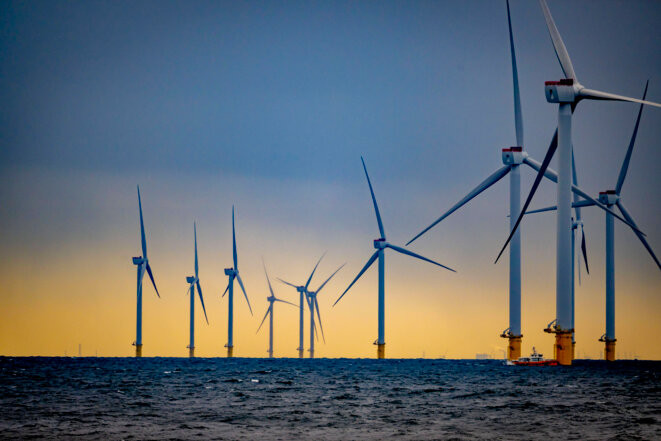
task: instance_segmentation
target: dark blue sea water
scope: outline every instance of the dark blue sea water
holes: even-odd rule
[[[501,361],[444,360],[256,359],[100,358],[16,358],[0,357],[0,436],[4,439],[54,438],[65,439],[385,439],[596,439],[661,439],[661,362],[626,361],[609,364],[596,361],[578,361],[571,368],[504,366]]]

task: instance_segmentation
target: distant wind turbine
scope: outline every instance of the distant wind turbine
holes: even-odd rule
[[[385,273],[384,251],[387,247],[398,252],[433,264],[451,271],[456,272],[448,267],[403,248],[391,244],[386,241],[386,236],[377,203],[365,164],[364,160],[361,155],[362,164],[366,176],[372,199],[379,229],[380,237],[374,240],[373,245],[376,250],[358,274],[336,301],[333,306],[338,303],[354,284],[378,258],[378,337],[375,343],[377,346],[377,358],[385,358],[385,282],[384,284]]]
[[[571,217],[572,159],[572,115],[578,103],[584,99],[618,101],[625,101],[661,107],[661,104],[586,88],[578,81],[570,57],[545,1],[540,0],[540,4],[557,57],[565,77],[559,81],[546,81],[545,86],[545,94],[548,102],[558,104],[558,128],[539,170],[528,197],[508,238],[498,256],[496,262],[511,240],[541,181],[557,148],[559,152],[558,164],[557,209],[556,296],[556,314],[555,327],[551,332],[555,333],[555,352],[560,365],[572,365],[572,350],[571,337],[573,333],[571,326],[572,262],[572,221]],[[598,206],[620,219],[622,218],[600,202]],[[625,222],[638,233],[643,234],[636,226],[626,219]]]
[[[195,347],[194,340],[194,314],[195,304],[194,300],[195,296],[195,288],[196,286],[207,324],[209,324],[205,308],[199,277],[199,271],[196,234],[196,225],[194,222],[194,265],[195,275],[186,277],[186,280],[189,284],[188,294],[190,295],[190,339],[188,347],[189,349],[189,356],[194,358],[194,351]]]
[[[307,291],[307,297],[308,305],[310,312],[310,358],[314,358],[314,334],[316,333],[315,316],[315,310],[319,322],[319,326],[322,334],[322,338],[325,344],[325,338],[317,299],[317,295],[324,287],[345,264],[343,264],[322,283],[316,291]],[[318,340],[318,333],[317,338]]]
[[[308,288],[314,274],[325,253],[320,258],[311,273],[307,281],[304,285],[296,285],[279,278],[278,279],[279,281],[296,289],[299,294],[300,309],[299,312],[299,346],[297,349],[299,353],[299,358],[304,358],[304,352],[304,301],[308,301]]]
[[[270,320],[269,327],[269,348],[268,350],[269,358],[273,358],[273,337],[274,305],[275,302],[280,302],[291,305],[298,308],[299,307],[290,302],[276,298],[272,288],[268,274],[264,262],[263,264],[266,277],[270,293],[270,295],[267,299],[269,306],[264,317],[257,330],[257,334],[258,333],[267,317],[268,315]]]
[[[136,332],[136,339],[133,344],[135,347],[135,357],[142,357],[142,282],[145,271],[148,273],[157,295],[160,299],[160,295],[156,286],[151,268],[147,256],[147,249],[141,202],[139,186],[137,188],[138,194],[140,221],[142,256],[134,257],[132,258],[133,264],[137,266],[137,309]]]
[[[233,357],[233,292],[234,280],[236,278],[247,302],[251,315],[253,314],[247,294],[242,280],[239,273],[238,266],[235,229],[234,206],[232,208],[232,227],[233,249],[233,258],[234,268],[225,268],[224,273],[228,276],[229,280],[227,287],[222,296],[223,298],[229,291],[228,302],[228,341],[226,345],[228,357]]]

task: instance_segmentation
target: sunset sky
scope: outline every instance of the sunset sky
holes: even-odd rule
[[[140,185],[150,261],[162,299],[158,299],[147,278],[144,285],[143,352],[145,356],[187,356],[189,307],[185,277],[193,273],[193,221],[197,222],[201,283],[210,324],[205,323],[197,302],[196,347],[197,356],[222,356],[227,337],[227,298],[220,297],[228,281],[222,269],[231,266],[231,206],[236,206],[239,266],[255,315],[251,317],[242,295],[235,295],[235,356],[266,357],[268,326],[255,333],[267,307],[268,290],[261,263],[264,257],[277,296],[297,303],[297,292],[274,279],[304,282],[321,253],[328,251],[311,285],[315,288],[342,263],[348,263],[318,296],[326,338],[315,347],[318,357],[375,357],[377,325],[377,271],[376,264],[334,308],[333,303],[371,255],[378,228],[359,157],[364,155],[389,241],[402,246],[502,164],[501,149],[515,144],[511,72],[505,0],[412,2],[195,2],[141,1],[1,2],[0,14],[0,355],[76,355],[81,343],[83,355],[131,356],[135,337],[135,268],[130,257],[141,255],[136,185]],[[502,358],[507,342],[498,336],[508,325],[508,259],[492,264],[509,233],[507,177],[414,243],[410,249],[457,270],[456,274],[396,253],[386,252],[386,356],[472,358],[479,352]],[[661,102],[661,1],[547,1],[582,84],[591,88],[639,98],[649,78],[648,100]],[[630,229],[616,221],[615,234],[617,356],[661,359],[661,272]],[[545,102],[542,82],[562,77],[538,2],[511,0],[527,152],[541,162],[557,123],[557,107]],[[580,186],[591,194],[614,188],[638,111],[637,104],[581,102],[574,117],[573,139]],[[555,214],[544,214],[523,220],[523,354],[535,347],[551,357],[553,337],[541,331],[555,316]],[[660,108],[645,108],[622,199],[657,254],[661,257]],[[576,289],[576,357],[600,357],[605,324],[604,213],[592,207],[583,211],[590,269]],[[296,356],[299,312],[289,305],[275,304],[275,356]],[[532,206],[555,204],[555,185],[544,182]],[[526,196],[535,175],[522,168],[522,197]]]

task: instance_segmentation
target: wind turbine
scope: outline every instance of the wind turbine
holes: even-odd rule
[[[316,331],[315,320],[315,310],[319,321],[319,325],[322,334],[322,338],[325,344],[325,338],[322,325],[317,298],[317,295],[331,279],[345,264],[343,264],[322,283],[316,291],[307,291],[307,299],[310,312],[310,358],[314,358],[314,335]]]
[[[137,309],[136,332],[136,339],[133,344],[135,347],[135,357],[142,357],[142,282],[145,271],[148,273],[157,295],[160,299],[160,295],[155,284],[153,275],[147,256],[147,249],[140,194],[139,186],[137,186],[139,206],[140,220],[141,238],[142,256],[134,257],[132,258],[133,264],[137,266]]]
[[[319,264],[323,258],[325,254],[325,252],[320,258],[315,266],[312,271],[309,277],[304,285],[296,285],[279,278],[277,279],[281,282],[295,288],[299,294],[300,305],[299,316],[299,346],[297,349],[299,353],[299,358],[303,358],[304,356],[304,300],[307,301],[308,292],[308,288],[314,274]]]
[[[559,151],[558,165],[557,208],[556,299],[556,317],[554,330],[548,330],[555,334],[555,352],[559,365],[571,365],[572,360],[571,339],[573,331],[571,327],[571,314],[572,252],[571,245],[572,227],[571,212],[572,204],[571,199],[572,173],[571,169],[572,157],[572,115],[577,105],[581,100],[586,99],[633,102],[661,107],[658,103],[651,102],[585,88],[578,80],[568,53],[545,1],[539,0],[546,21],[548,30],[559,62],[565,77],[559,81],[546,81],[545,86],[545,94],[548,102],[558,104],[558,127],[526,201],[511,232],[496,261],[510,242],[554,154],[556,149]],[[636,230],[637,234],[642,234],[635,225],[627,220],[627,224]],[[608,208],[609,213],[621,218]]]
[[[189,349],[189,357],[194,357],[194,351],[195,347],[194,340],[194,314],[195,304],[194,300],[195,296],[195,286],[197,290],[204,313],[207,324],[209,324],[205,308],[199,277],[199,270],[197,248],[196,229],[196,225],[194,221],[194,263],[195,275],[186,277],[186,280],[189,284],[188,294],[190,295],[190,338],[188,347]]]
[[[364,160],[361,155],[361,160],[370,190],[379,229],[380,237],[373,241],[373,245],[376,250],[368,260],[365,265],[354,279],[336,301],[333,305],[337,304],[355,283],[372,264],[378,259],[378,337],[375,343],[377,346],[377,358],[385,358],[385,282],[384,284],[385,273],[384,251],[387,247],[398,252],[433,264],[451,271],[455,272],[455,270],[398,246],[393,245],[387,242],[385,233],[377,203],[365,164]]]
[[[612,215],[606,213],[605,241],[606,245],[605,267],[606,315],[606,331],[598,340],[605,343],[604,356],[606,361],[615,361],[615,288],[614,277],[615,267],[614,244],[614,224]],[[629,165],[636,139],[643,108],[643,104],[641,104],[628,148],[620,170],[617,182],[614,190],[608,190],[599,193],[599,200],[609,207],[616,206],[627,220],[635,226],[635,222],[624,206],[622,201],[621,192],[628,170]],[[638,232],[633,230],[657,265],[661,270],[661,264],[644,236]],[[586,207],[595,205],[589,201],[575,201],[571,206],[580,211],[580,207]],[[557,210],[557,205],[527,212],[529,214]],[[642,100],[646,98],[648,84],[647,82]]]
[[[531,158],[523,149],[524,137],[516,58],[510,14],[509,2],[507,2],[507,11],[513,82],[514,108],[514,117],[517,146],[502,149],[502,161],[504,165],[489,176],[446,212],[408,242],[407,246],[416,240],[468,202],[509,174],[510,180],[509,202],[510,202],[509,212],[515,214],[520,212],[520,165],[524,164],[536,171],[540,164]],[[509,360],[517,360],[521,355],[522,332],[521,327],[521,235],[519,231],[513,236],[510,249],[509,272],[509,327],[502,332],[500,336],[509,340],[507,355]],[[553,170],[546,174],[546,178],[553,181]],[[514,224],[514,217],[510,215],[510,229]],[[584,194],[584,192],[577,187],[572,190]]]
[[[234,279],[236,278],[247,302],[251,315],[253,314],[245,288],[239,273],[238,266],[236,243],[234,209],[234,205],[232,208],[232,225],[233,247],[233,258],[234,268],[225,268],[224,272],[228,277],[229,281],[227,287],[222,296],[223,298],[229,291],[228,302],[228,341],[226,345],[228,358],[233,356],[233,293]]]
[[[275,297],[266,268],[263,262],[265,273],[269,288],[270,295],[267,299],[269,306],[264,317],[257,330],[257,334],[266,319],[266,317],[270,315],[269,332],[269,348],[268,350],[269,358],[273,358],[273,326],[274,302],[281,302],[297,307],[296,305],[290,302],[279,299]]]

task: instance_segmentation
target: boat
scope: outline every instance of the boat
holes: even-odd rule
[[[554,366],[558,365],[557,360],[553,359],[544,359],[542,354],[536,351],[535,347],[533,347],[532,354],[528,357],[521,357],[517,360],[508,360],[507,365],[529,366]]]

